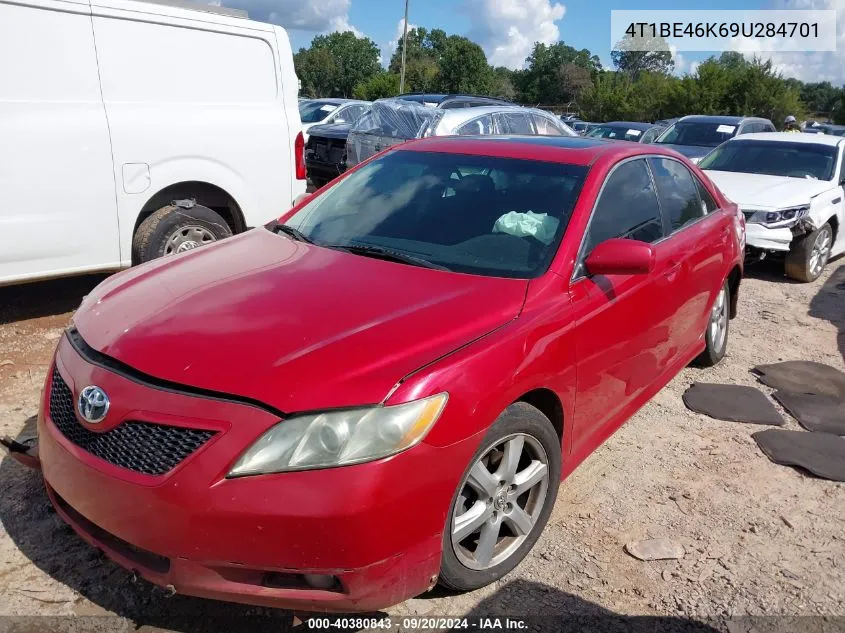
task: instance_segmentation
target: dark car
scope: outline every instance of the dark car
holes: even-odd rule
[[[651,123],[617,121],[599,124],[594,124],[590,130],[586,132],[585,136],[591,138],[600,138],[612,140],[621,140],[635,142],[640,142],[642,135],[651,128],[653,127]]]
[[[442,109],[498,105],[515,105],[505,100],[492,97],[474,95],[458,94],[422,93],[405,93],[395,97],[402,100],[415,102],[425,106],[434,107]]]
[[[756,117],[691,115],[682,118],[677,121],[655,140],[655,144],[666,146],[679,152],[689,158],[696,160],[707,154],[714,148],[731,138],[742,134],[764,132],[776,132],[775,128],[770,120]]]
[[[311,128],[309,138],[305,148],[305,160],[308,178],[315,187],[320,188],[346,170],[346,146],[348,136],[353,123],[341,123],[315,126]]]

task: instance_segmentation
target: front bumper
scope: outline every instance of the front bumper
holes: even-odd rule
[[[747,246],[750,247],[768,251],[781,251],[786,252],[790,250],[790,246],[794,236],[791,228],[786,227],[780,228],[767,228],[761,224],[753,223],[746,223],[746,238]]]
[[[52,378],[48,376],[38,422],[40,459],[49,495],[60,515],[86,540],[112,559],[150,581],[189,595],[253,604],[312,611],[375,610],[400,602],[430,588],[439,571],[442,534],[453,492],[477,442],[469,440],[441,449],[423,443],[397,456],[375,462],[340,468],[226,479],[226,473],[243,450],[279,419],[266,411],[247,405],[157,389],[89,362],[63,337],[56,353],[56,370],[75,398],[86,385],[98,385],[110,395],[113,404],[102,424],[107,431],[139,418],[155,424],[214,430],[216,435],[164,475],[150,475],[117,466],[82,449],[57,427],[50,414]],[[333,576],[340,582],[332,591],[301,586],[304,574]]]

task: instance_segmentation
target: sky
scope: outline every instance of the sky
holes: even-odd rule
[[[610,13],[612,9],[830,9],[837,9],[837,51],[820,53],[765,53],[783,73],[808,82],[828,80],[837,85],[845,84],[845,0],[640,0],[636,2],[615,0],[410,0],[409,27],[441,28],[449,34],[465,35],[482,46],[491,64],[520,69],[536,40],[549,44],[561,41],[576,48],[588,48],[610,68]],[[295,51],[308,45],[316,34],[348,30],[369,37],[380,46],[384,65],[390,60],[403,26],[404,0],[207,0],[212,3],[247,10],[251,18],[280,24],[288,30]],[[710,54],[697,52],[675,53],[676,75],[694,71],[698,63]]]

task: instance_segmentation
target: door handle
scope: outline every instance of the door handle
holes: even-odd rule
[[[681,264],[680,260],[672,259],[668,259],[667,266],[664,275],[670,281],[674,280],[677,276],[680,270]]]

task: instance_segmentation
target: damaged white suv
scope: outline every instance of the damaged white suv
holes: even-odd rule
[[[831,257],[845,252],[845,213],[843,205],[843,149],[845,138],[834,136],[797,133],[756,133],[737,137],[722,144],[700,161],[699,165],[725,194],[740,207],[746,218],[747,253],[751,257],[761,258],[771,254],[785,254],[785,274],[794,279],[807,282],[817,279]]]

